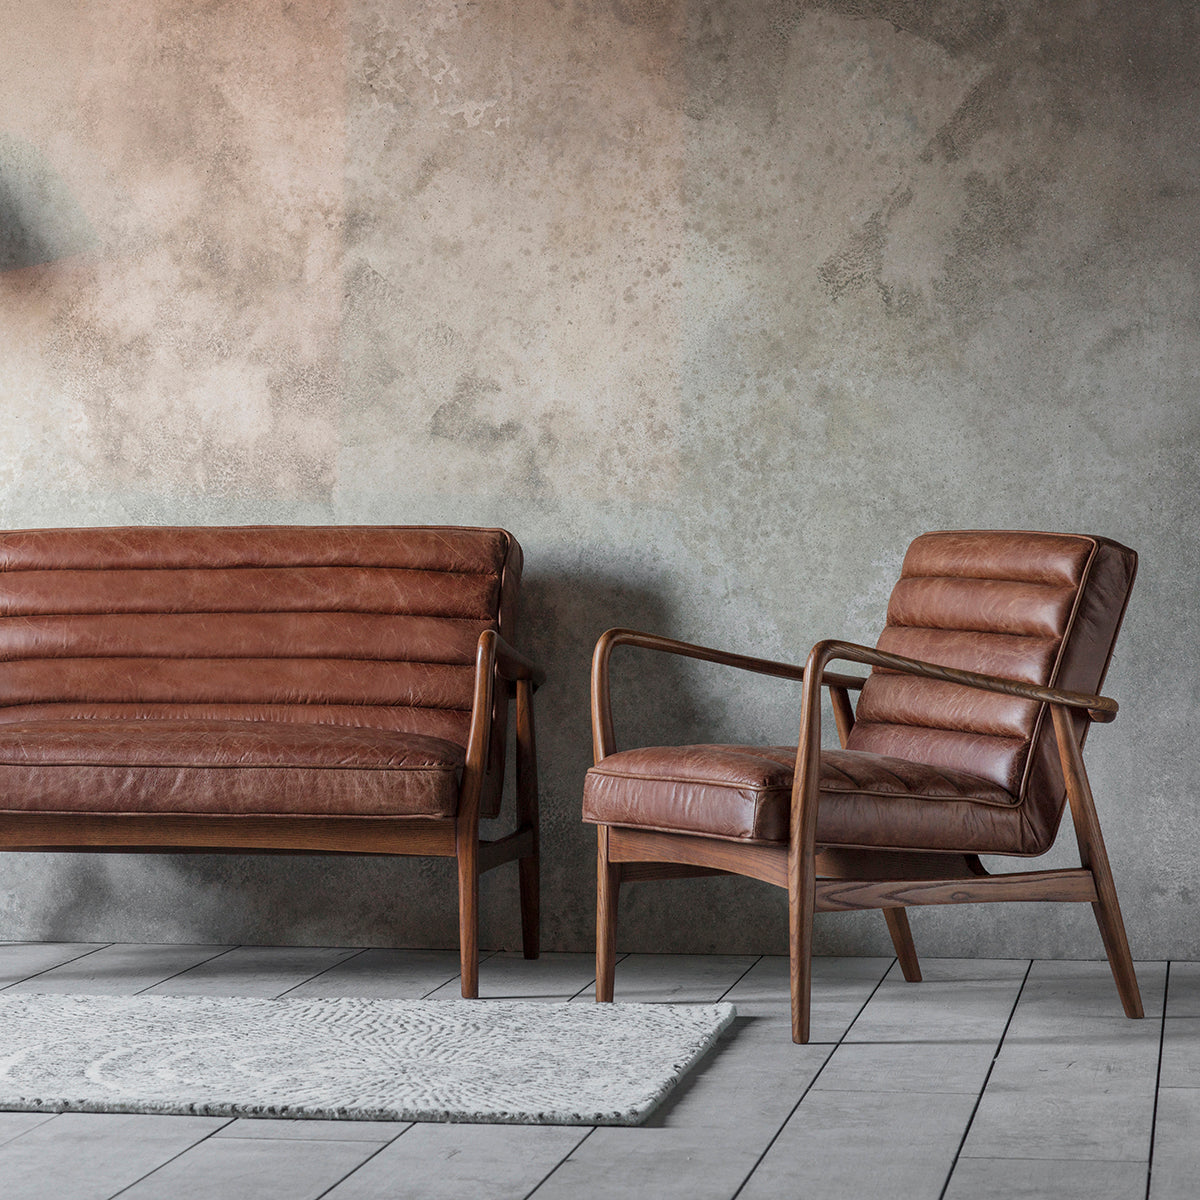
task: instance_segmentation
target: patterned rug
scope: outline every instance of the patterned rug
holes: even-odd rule
[[[340,998],[270,1000],[228,997],[127,997],[43,994],[0,997],[0,1109],[371,1120],[630,1125],[642,1121],[709,1049],[736,1015],[731,1005],[540,1003],[525,1001],[417,1001]]]

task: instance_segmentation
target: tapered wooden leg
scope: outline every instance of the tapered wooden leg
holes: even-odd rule
[[[598,824],[596,963],[596,1001],[601,1002],[612,1002],[614,993],[617,914],[620,879],[620,867],[609,862],[608,853],[609,826]]]
[[[532,829],[533,851],[518,861],[523,954],[526,959],[537,959],[540,951],[539,812],[536,755],[531,682],[519,681],[516,696],[516,782],[518,827],[528,826]]]
[[[478,832],[473,830],[465,837],[460,830],[457,847],[461,992],[462,998],[478,998],[478,918],[479,896],[478,847]]]
[[[909,982],[921,982],[922,975],[905,908],[884,908],[884,915],[904,978]]]
[[[789,870],[789,969],[791,1000],[792,1034],[793,1041],[798,1044],[808,1043],[810,1033],[811,973],[813,915],[815,907],[815,873],[810,862],[808,870]]]
[[[1130,1018],[1142,1018],[1144,1011],[1112,874],[1090,786],[1070,716],[1056,705],[1052,713],[1082,865],[1092,871],[1098,899],[1092,905],[1109,963],[1125,1013]]]

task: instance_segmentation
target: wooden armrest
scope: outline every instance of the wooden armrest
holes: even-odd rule
[[[908,658],[860,645],[838,641],[826,641],[817,644],[809,661],[826,662],[839,659],[1018,697],[1033,701],[1086,710],[1092,719],[1099,722],[1112,722],[1118,711],[1118,702],[1104,696],[1074,692],[935,664]]]
[[[592,704],[594,755],[596,763],[615,751],[615,744],[608,679],[611,651],[618,646],[631,646],[715,663],[758,674],[798,681],[805,679],[805,668],[794,664],[743,655],[629,629],[617,628],[606,631],[597,642],[593,657],[592,682]],[[848,690],[860,690],[866,680],[857,677],[824,672],[821,681],[826,686]]]

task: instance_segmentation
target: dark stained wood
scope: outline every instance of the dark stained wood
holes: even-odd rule
[[[786,886],[787,848],[784,844],[739,843],[687,834],[675,834],[613,826],[607,843],[609,860],[614,863],[679,863],[750,876],[778,886]]]
[[[1095,900],[1097,894],[1091,871],[1081,868],[1064,869],[996,875],[978,879],[861,881],[845,880],[818,880],[816,886],[816,911],[844,911],[860,909],[966,903],[1051,900],[1081,902]]]
[[[856,880],[921,879],[945,880],[961,878],[968,879],[987,874],[976,857],[957,854],[915,851],[894,851],[818,846],[816,854],[816,870],[819,877]],[[979,870],[971,866],[971,858]]]
[[[904,978],[908,982],[921,982],[922,975],[906,911],[902,908],[885,908],[883,912]]]
[[[592,659],[591,693],[594,758],[596,763],[615,750],[609,681],[609,665],[612,651],[619,646],[628,646],[702,660],[754,673],[797,681],[804,680],[804,669],[793,664],[747,656],[628,629],[612,629],[605,632],[597,642]],[[860,690],[866,680],[857,677],[831,674],[823,680],[828,686],[851,690]]]
[[[28,813],[0,813],[0,847],[7,850],[43,850],[168,852],[194,850],[204,852],[289,852],[449,856],[455,855],[455,820],[377,817],[219,816],[184,814]]]
[[[1138,1019],[1143,1016],[1142,1002],[1110,866],[1079,744],[1070,715],[1065,710],[1053,708],[1053,721],[1081,860],[1094,876],[1097,893],[1093,907],[1112,973],[1127,1016]]]
[[[501,838],[489,841],[481,840],[478,844],[478,870],[481,875],[505,863],[521,859],[529,854],[533,846],[533,829],[523,828]]]
[[[540,953],[540,831],[536,743],[533,701],[536,678],[518,681],[516,686],[515,779],[518,829],[529,830],[530,843],[527,851],[520,857],[518,866],[523,956],[528,959],[536,959]]]
[[[621,883],[632,882],[707,877],[729,875],[730,871],[718,868],[702,867],[679,863],[637,862],[626,862],[618,864]]]
[[[600,825],[597,829],[598,846],[597,865],[596,964],[596,1002],[611,1002],[614,997],[617,914],[621,870],[610,861],[610,836],[613,831],[608,826]]]

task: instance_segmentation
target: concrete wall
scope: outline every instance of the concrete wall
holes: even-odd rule
[[[110,4],[0,0],[0,481],[6,526],[179,522],[428,522],[504,524],[522,540],[528,561],[524,643],[552,673],[541,695],[547,944],[580,950],[591,941],[592,837],[578,822],[580,779],[589,761],[586,660],[597,633],[619,623],[796,660],[821,636],[874,637],[907,540],[930,527],[1023,527],[1106,533],[1140,550],[1143,569],[1109,682],[1123,715],[1093,733],[1088,756],[1137,955],[1200,956],[1195,491],[1200,433],[1198,35],[1195,9],[1176,2],[993,0],[461,0],[131,0]],[[6,855],[0,937],[453,945],[453,888],[445,862]],[[795,690],[631,656],[620,661],[620,730],[645,740],[794,737]],[[630,888],[622,928],[626,948],[745,951],[784,947],[784,897],[758,884],[719,880]],[[1099,955],[1088,909],[1023,907],[916,913],[917,946],[928,952]],[[507,868],[485,882],[485,946],[515,944],[515,881]],[[883,921],[870,913],[820,921],[824,949],[882,950]]]

